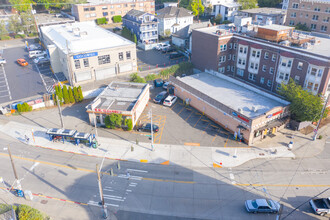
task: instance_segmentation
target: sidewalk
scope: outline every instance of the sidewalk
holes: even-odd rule
[[[77,146],[70,143],[54,142],[50,141],[46,133],[46,128],[24,124],[12,121],[8,122],[2,122],[0,125],[0,131],[24,143],[26,134],[30,139],[29,144],[38,147],[62,151],[72,153],[91,156],[104,157],[111,159],[132,161],[136,162],[151,163],[167,165],[178,165],[186,167],[236,167],[252,159],[265,158],[295,158],[295,154],[299,154],[300,147],[311,141],[301,137],[295,137],[295,143],[294,147],[298,150],[289,151],[282,143],[277,143],[272,140],[268,140],[252,147],[208,147],[176,145],[155,144],[153,152],[150,143],[140,143],[136,144],[135,141],[129,141],[99,137],[98,141],[100,145],[97,149],[91,148],[84,145]],[[277,137],[281,141],[285,139],[282,137]],[[320,140],[311,143],[319,144]],[[32,136],[32,128],[34,132],[34,140]],[[319,149],[313,147],[312,150]],[[133,151],[130,150],[133,146]],[[316,152],[322,152],[318,150]],[[311,154],[305,154],[310,156]]]

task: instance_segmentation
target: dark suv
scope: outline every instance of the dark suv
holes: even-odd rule
[[[151,124],[149,123],[145,123],[147,124],[144,124],[138,128],[138,132],[139,131],[151,132]],[[158,126],[154,124],[153,125],[153,132],[158,132],[159,130],[159,126]]]
[[[161,104],[162,104],[165,99],[167,98],[168,94],[166,91],[163,91],[161,92],[153,99],[154,103]]]

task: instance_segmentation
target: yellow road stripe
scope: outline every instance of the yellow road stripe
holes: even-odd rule
[[[217,136],[216,134],[214,137],[215,138],[213,138],[211,143],[213,143],[215,139]]]
[[[196,123],[195,122],[194,129],[195,127],[201,118],[202,116],[202,114]]]
[[[305,184],[291,184],[293,185],[289,184],[249,184],[237,183],[232,185],[241,186],[252,186],[257,187],[261,186],[276,187],[330,187],[330,185],[321,185]]]
[[[189,146],[200,146],[200,143],[184,143],[184,145]]]
[[[174,107],[178,102],[177,102],[169,109],[173,109]]]
[[[229,134],[228,136],[225,143],[224,147],[226,147],[229,137]]]
[[[185,120],[186,122],[189,118],[193,113],[192,111],[191,113]]]

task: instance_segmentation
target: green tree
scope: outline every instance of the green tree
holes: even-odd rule
[[[8,26],[9,30],[16,34],[22,31],[23,30],[22,25],[19,19],[18,15],[13,15],[15,16],[10,16],[9,20],[9,24]]]
[[[279,3],[282,3],[282,0],[258,0],[258,6],[261,7],[277,7],[281,4]]]
[[[108,129],[109,128],[113,129],[115,127],[114,124],[111,123],[110,119],[110,115],[107,115],[104,120],[105,125]]]
[[[70,102],[69,93],[67,88],[65,84],[63,87],[63,96],[64,102],[65,104],[69,104]]]
[[[21,12],[31,10],[30,4],[34,3],[33,2],[32,0],[9,0],[9,1],[13,8],[14,8],[18,11]]]
[[[3,20],[1,20],[0,23],[0,37],[3,36],[9,35],[8,34],[8,30],[7,32],[6,26]]]
[[[137,43],[137,38],[136,34],[134,34],[133,41],[136,45]]]
[[[110,122],[116,127],[121,127],[123,119],[121,114],[113,113],[111,114],[110,115]]]
[[[282,83],[279,92],[280,95],[284,96],[287,100],[291,102],[290,106],[290,110],[292,118],[298,121],[312,121],[314,122],[320,119],[320,114],[323,107],[323,101],[320,96],[316,96],[309,92],[305,90],[299,85],[298,86],[291,77],[289,83],[287,84]],[[322,118],[327,116],[328,111],[326,111]]]
[[[146,83],[145,79],[139,76],[138,73],[134,73],[130,75],[130,82],[142,83]]]
[[[126,123],[125,123],[127,127],[128,132],[129,131],[133,129],[133,126],[132,119],[125,119]]]
[[[34,22],[34,18],[31,13],[26,12],[22,12],[20,15],[20,16],[22,23],[22,29],[25,33],[26,34],[28,35],[32,33],[36,33],[37,32]]]
[[[80,85],[78,88],[78,96],[79,102],[83,101],[83,97],[84,99],[83,95],[82,90]]]
[[[118,23],[122,22],[122,16],[120,15],[115,15],[117,16],[113,16],[112,19],[114,23]]]
[[[190,0],[189,3],[188,9],[192,11],[194,16],[198,16],[204,13],[204,7],[201,1],[202,0]]]
[[[295,27],[296,30],[309,31],[310,32],[311,31],[310,28],[308,28],[306,24],[304,24],[298,23]]]
[[[107,21],[105,17],[101,18],[96,19],[96,21],[98,25],[107,24]]]
[[[56,94],[57,96],[57,98],[59,101],[61,105],[63,101],[63,94],[62,87],[59,85],[55,87]]]
[[[75,103],[75,99],[73,93],[73,91],[71,87],[70,86],[68,90],[69,92],[69,97],[70,103]]]
[[[169,29],[167,29],[164,31],[164,35],[167,37],[171,35],[171,30]]]
[[[77,87],[74,87],[73,89],[73,93],[75,101],[75,102],[79,102],[79,96]]]
[[[205,10],[207,14],[211,14],[213,10],[213,8],[212,4],[209,4],[205,9]]]
[[[17,104],[17,110],[18,112],[22,112],[22,105],[21,104]]]
[[[37,220],[44,220],[45,218],[43,214],[38,210],[26,205],[19,205],[19,206],[16,212],[17,212],[18,218],[20,220],[32,220],[30,219]]]
[[[238,3],[241,4],[240,10],[241,9],[247,9],[258,8],[258,4],[257,0],[238,0]]]
[[[219,14],[214,18],[214,22],[217,24],[220,24],[222,22],[222,18],[221,14]]]

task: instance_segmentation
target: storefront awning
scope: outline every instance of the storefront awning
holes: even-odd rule
[[[286,123],[286,121],[287,123],[289,119],[288,115],[287,117],[285,117],[281,119],[272,121],[268,123],[262,127],[255,130],[255,132],[262,131],[266,129],[272,128],[274,127],[278,127]]]

